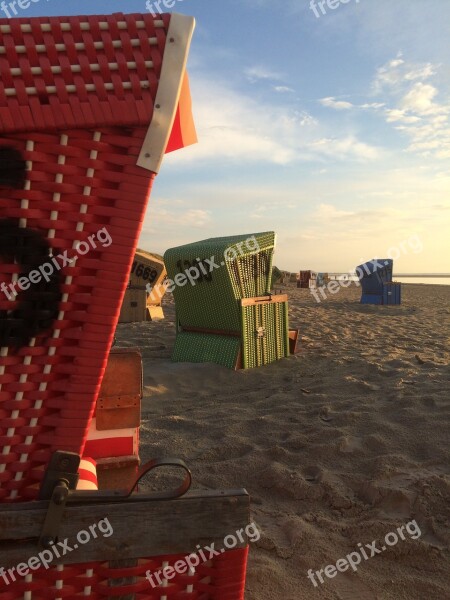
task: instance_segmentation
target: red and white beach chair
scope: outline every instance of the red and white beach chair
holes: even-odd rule
[[[185,477],[175,490],[149,494],[133,494],[135,482],[123,484],[126,491],[96,491],[96,466],[94,446],[104,435],[94,423],[99,392],[153,181],[165,153],[195,141],[185,66],[194,24],[193,18],[177,15],[118,15],[0,20],[0,550],[0,600],[107,598],[239,599],[243,597],[247,540],[184,573],[165,577],[154,587],[144,575],[168,565],[205,544],[216,543],[248,523],[248,497],[244,490],[233,492],[189,493],[190,475],[182,460],[163,458],[143,467],[137,475],[171,465]],[[108,519],[115,533],[95,536],[89,526]],[[138,425],[124,427],[136,458]],[[34,560],[39,553],[54,551],[52,562],[45,565]],[[111,440],[109,457],[97,455],[97,461],[118,455]],[[72,546],[70,552],[56,554],[59,543]],[[120,438],[112,427],[109,439]]]

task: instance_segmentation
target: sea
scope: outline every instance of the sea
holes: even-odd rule
[[[405,276],[400,274],[397,277],[394,272],[393,281],[397,281],[406,284],[448,285],[450,285],[450,274],[445,274],[424,276],[419,274],[417,275],[409,275]],[[340,279],[343,275],[329,275],[333,279]],[[358,280],[356,276],[350,278],[354,280]]]
[[[450,276],[446,277],[402,277],[403,276],[396,277],[394,273],[393,281],[398,281],[405,284],[410,284],[414,283],[419,284],[429,284],[446,285],[450,285]]]

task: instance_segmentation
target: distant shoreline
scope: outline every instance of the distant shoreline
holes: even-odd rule
[[[446,273],[440,274],[441,273],[425,274],[417,273],[419,274],[406,273],[408,274],[400,273],[394,273],[392,277],[415,278],[450,278],[450,273]],[[330,272],[327,274],[331,277],[337,277],[348,276],[349,273],[334,272]],[[349,275],[356,277],[356,272]]]

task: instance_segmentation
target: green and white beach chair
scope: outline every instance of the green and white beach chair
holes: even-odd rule
[[[172,360],[179,362],[214,362],[234,369],[255,367],[289,356],[288,304],[286,295],[275,296],[270,294],[272,278],[272,263],[275,240],[274,231],[252,234],[209,239],[166,250],[164,259],[175,299],[177,334]]]

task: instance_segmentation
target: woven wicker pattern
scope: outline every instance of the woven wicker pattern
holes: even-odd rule
[[[107,126],[115,123],[122,125],[149,125],[153,112],[153,104],[158,84],[170,15],[161,15],[157,20],[148,14],[97,16],[0,20],[0,132],[43,131],[54,129],[89,128]]]
[[[13,150],[26,161],[25,182],[20,182],[20,160],[15,159],[11,178],[0,176],[1,280],[8,285],[51,259],[61,267],[50,281],[35,284],[15,297],[0,293],[0,431],[0,502],[33,499],[51,452],[57,449],[82,453],[130,269],[154,174],[135,166],[151,118],[170,16],[154,19],[149,15],[117,15],[105,17],[74,17],[0,21],[0,145],[3,157]],[[95,242],[97,231],[105,229],[113,242],[108,246]],[[76,250],[81,242],[85,255]],[[55,258],[64,254],[67,260]]]
[[[264,365],[289,355],[288,318],[288,307],[287,302],[278,302],[271,304],[264,304],[242,307],[243,332],[242,336],[245,341],[243,345],[243,368],[251,368]]]
[[[195,333],[181,332],[177,332],[172,358],[173,362],[181,362],[187,360],[190,362],[213,362],[234,369],[241,346],[241,337],[237,337]]]
[[[22,597],[31,600],[47,600],[59,598],[70,600],[85,598],[92,600],[100,600],[132,594],[135,600],[160,600],[164,598],[176,600],[242,600],[244,593],[245,576],[248,548],[228,551],[199,566],[194,571],[188,571],[183,575],[178,574],[168,581],[161,575],[162,586],[154,576],[154,588],[145,576],[146,572],[156,573],[166,566],[173,566],[177,561],[186,558],[182,555],[173,555],[139,560],[136,567],[112,569],[103,563],[91,563],[87,565],[76,565],[53,567],[48,570],[40,569],[25,579],[11,584],[0,592],[0,600],[17,600]],[[109,586],[110,581],[120,578],[127,579],[131,582],[113,588]]]
[[[65,253],[77,261],[61,267],[61,299],[56,316],[22,347],[3,346],[0,351],[0,499],[32,498],[35,494],[34,484],[41,479],[42,469],[53,450],[60,449],[81,453],[112,338],[152,180],[149,174],[135,165],[145,132],[143,128],[132,132],[115,129],[92,131],[76,130],[54,135],[39,133],[0,139],[20,149],[29,165],[25,190],[0,190],[0,214],[28,231],[36,231],[45,238],[55,256]],[[8,300],[4,294],[0,294],[0,309],[3,319],[20,304],[23,292],[14,300]],[[105,248],[98,241],[94,249],[89,238],[105,227],[113,242]],[[10,281],[16,279],[24,266],[10,263],[1,266]],[[89,252],[82,256],[76,250],[78,242],[86,242]]]

